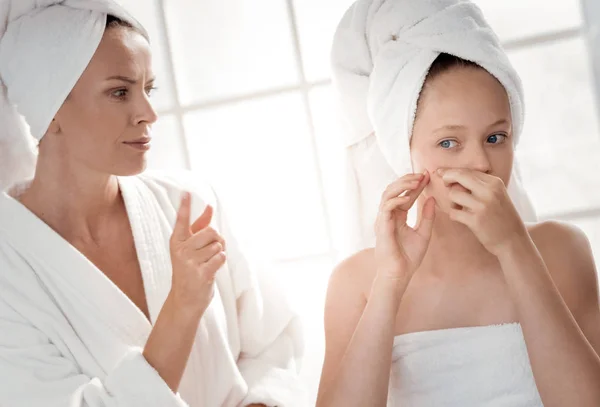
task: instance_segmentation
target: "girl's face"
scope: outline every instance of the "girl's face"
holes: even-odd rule
[[[474,67],[457,67],[441,73],[427,81],[420,99],[411,142],[411,155],[414,172],[418,173],[427,170],[431,173],[431,181],[423,193],[424,197],[433,196],[442,212],[448,212],[451,206],[448,195],[451,188],[463,188],[457,184],[445,186],[436,171],[440,168],[465,168],[493,175],[503,180],[508,185],[513,163],[512,121],[509,100],[504,87],[491,75],[483,69]]]

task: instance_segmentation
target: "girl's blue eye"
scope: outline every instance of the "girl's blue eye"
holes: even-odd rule
[[[146,92],[148,96],[152,96],[152,95],[157,89],[158,88],[153,86],[151,87],[146,89]]]
[[[507,136],[500,134],[496,134],[488,137],[487,142],[493,144],[499,144],[503,142],[506,138]]]
[[[456,141],[452,140],[444,140],[439,143],[439,145],[444,149],[449,149],[456,146]]]

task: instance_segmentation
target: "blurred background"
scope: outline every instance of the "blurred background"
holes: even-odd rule
[[[155,106],[161,118],[154,128],[155,142],[149,158],[151,169],[191,170],[212,182],[241,241],[283,287],[305,320],[307,353],[301,374],[314,401],[323,355],[323,305],[328,276],[342,253],[344,227],[339,208],[343,207],[344,151],[339,143],[341,128],[332,93],[329,71],[329,51],[334,29],[352,0],[120,0],[148,29],[152,38],[159,90],[154,95]],[[475,0],[502,40],[525,85],[527,110],[525,131],[518,153],[524,183],[541,218],[565,220],[580,226],[590,238],[596,258],[600,259],[600,157],[599,109],[600,87],[600,1],[594,0]]]

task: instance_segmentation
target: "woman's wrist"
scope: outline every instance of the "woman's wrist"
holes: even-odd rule
[[[197,324],[201,318],[205,311],[206,307],[192,306],[178,299],[177,295],[171,291],[168,295],[160,314],[164,313],[168,314],[169,319],[172,319],[177,325]]]

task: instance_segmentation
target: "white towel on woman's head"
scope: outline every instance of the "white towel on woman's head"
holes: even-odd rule
[[[91,60],[104,33],[107,14],[113,15],[126,21],[148,37],[146,32],[139,22],[112,0],[0,0],[0,145],[3,160],[0,164],[0,189],[18,180],[23,174],[31,174],[31,154],[27,159],[24,151],[31,151],[27,137],[32,136],[39,141],[44,135],[51,121]],[[22,118],[30,127],[29,135],[22,123]],[[23,118],[16,117],[15,108],[18,112]],[[7,158],[3,156],[11,152]]]
[[[360,182],[355,177],[372,178],[377,185],[382,177],[391,183],[390,174],[400,176],[412,171],[409,148],[418,98],[431,65],[440,53],[447,53],[478,64],[492,74],[505,88],[509,98],[513,122],[513,139],[517,142],[523,127],[524,117],[523,90],[519,77],[510,63],[497,37],[484,19],[479,8],[469,0],[357,0],[344,15],[335,34],[332,51],[333,78],[347,126],[345,145],[349,149],[374,137],[377,142],[368,142],[367,160],[372,160],[373,154],[382,156],[385,162],[376,162],[372,168],[350,168],[349,177],[353,184],[359,183],[354,191],[362,212],[354,215],[363,220],[362,233],[363,246],[372,243],[372,227],[367,227],[377,214],[372,213],[370,200],[379,200],[382,191],[376,191],[366,181]],[[514,170],[508,191],[525,221],[535,221],[535,212]],[[365,164],[358,156],[359,165]],[[357,157],[351,157],[356,163]]]

